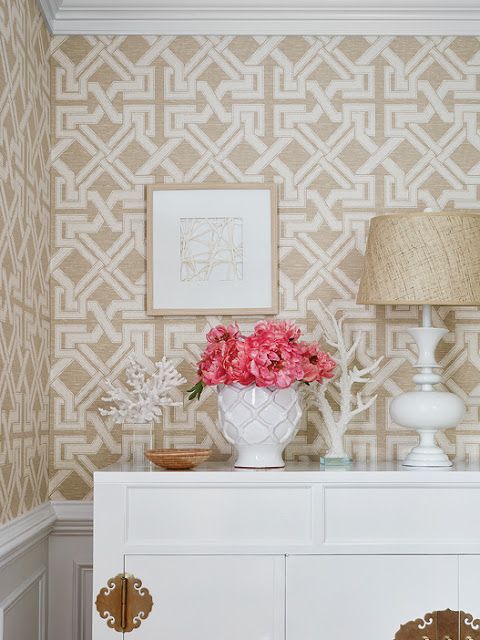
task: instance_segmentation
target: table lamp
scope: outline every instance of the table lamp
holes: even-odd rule
[[[409,213],[382,215],[372,219],[367,244],[365,259],[357,299],[357,303],[383,305],[423,305],[422,326],[408,329],[418,347],[418,358],[413,379],[419,390],[402,393],[394,398],[390,406],[390,416],[396,424],[418,431],[420,438],[419,445],[412,449],[403,464],[414,467],[447,467],[453,464],[435,441],[436,431],[457,426],[464,416],[465,408],[463,401],[455,394],[434,389],[442,380],[435,358],[435,350],[441,338],[449,332],[445,329],[432,327],[432,305],[480,305],[480,214],[458,210],[454,212],[432,213]]]

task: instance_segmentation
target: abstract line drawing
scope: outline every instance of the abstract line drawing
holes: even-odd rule
[[[180,278],[182,282],[229,281],[243,280],[243,231],[241,218],[215,217],[217,218],[180,218]]]

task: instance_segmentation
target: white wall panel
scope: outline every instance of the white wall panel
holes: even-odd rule
[[[53,503],[57,519],[49,543],[49,640],[91,640],[92,590],[93,561],[92,516],[92,503],[73,502],[67,503]]]

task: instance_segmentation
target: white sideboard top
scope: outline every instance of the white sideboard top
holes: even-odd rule
[[[296,483],[396,483],[407,484],[430,483],[449,484],[464,483],[473,484],[480,483],[480,463],[459,463],[449,468],[428,468],[422,469],[405,467],[399,462],[388,462],[372,464],[355,463],[347,467],[324,467],[315,462],[297,463],[289,463],[282,469],[261,470],[249,469],[235,469],[231,464],[219,462],[211,462],[203,464],[192,470],[176,471],[161,469],[146,461],[143,465],[135,466],[131,463],[115,464],[94,473],[95,484],[105,484],[126,482],[131,483],[217,483]]]
[[[241,470],[224,463],[209,462],[191,471],[167,471],[145,464],[135,468],[132,464],[115,465],[95,473],[95,527],[119,530],[117,554],[154,553],[276,553],[285,554],[374,553],[480,553],[480,465],[473,465],[431,469],[409,469],[398,463],[370,465],[355,464],[347,468],[323,468],[317,463],[288,464],[283,470]]]

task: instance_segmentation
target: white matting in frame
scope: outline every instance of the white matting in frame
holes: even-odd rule
[[[274,314],[278,312],[277,212],[275,187],[271,185],[184,185],[161,184],[147,186],[147,313],[151,315],[175,315],[230,314],[251,315]]]

